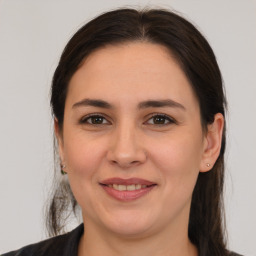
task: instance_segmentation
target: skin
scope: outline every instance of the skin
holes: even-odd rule
[[[214,123],[208,126],[208,132],[203,132],[200,120],[199,104],[185,75],[175,60],[165,47],[155,44],[139,42],[134,42],[114,46],[110,46],[97,50],[88,57],[71,79],[65,105],[63,129],[59,129],[57,119],[55,123],[55,129],[59,144],[59,152],[66,171],[75,197],[81,207],[86,230],[79,244],[79,256],[106,255],[125,255],[134,256],[167,255],[198,255],[197,250],[188,237],[188,222],[192,194],[199,172],[209,171],[219,155],[223,126],[223,115],[216,114]],[[148,180],[157,184],[149,193],[135,200],[123,202],[110,197],[98,183],[112,177],[128,178],[135,177]],[[141,109],[139,104],[149,100],[172,100],[179,104],[169,106],[145,106]],[[109,108],[89,105],[80,103],[85,99],[101,100],[110,104]],[[153,117],[157,113],[168,117]],[[98,118],[87,116],[98,114]]]

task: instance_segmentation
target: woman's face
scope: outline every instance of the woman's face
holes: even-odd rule
[[[138,42],[114,46],[109,46],[92,53],[73,76],[70,82],[66,100],[64,117],[63,130],[58,136],[61,157],[66,166],[66,171],[75,197],[82,209],[84,220],[88,228],[92,227],[100,230],[113,232],[120,235],[139,236],[148,235],[155,232],[162,232],[175,229],[180,232],[187,228],[192,193],[200,170],[207,171],[205,153],[209,145],[207,135],[203,133],[200,121],[200,111],[198,102],[185,75],[177,63],[164,47],[156,44]]]

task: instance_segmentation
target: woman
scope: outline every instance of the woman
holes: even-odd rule
[[[68,214],[67,210],[71,206],[74,212],[80,206],[84,223],[73,231],[4,255],[77,255],[81,256],[102,255],[176,255],[238,255],[227,251],[225,244],[225,233],[223,213],[224,154],[225,148],[225,97],[223,91],[221,75],[213,51],[205,39],[192,24],[174,13],[164,10],[149,10],[119,9],[99,16],[84,26],[74,35],[65,48],[53,78],[51,99],[61,170],[63,177],[51,203],[48,219],[51,234],[60,235],[65,227],[63,220]]]

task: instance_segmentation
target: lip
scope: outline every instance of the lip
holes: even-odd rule
[[[155,188],[157,184],[153,182],[146,180],[138,178],[134,178],[124,179],[116,177],[108,179],[106,179],[99,183],[106,193],[113,198],[119,201],[127,202],[128,201],[132,201],[140,198],[147,194],[153,189]],[[142,185],[146,185],[147,187],[135,190],[130,191],[128,190],[120,191],[108,186],[109,185],[114,185],[112,184],[127,185],[138,184]]]
[[[137,184],[150,186],[151,185],[155,185],[156,183],[146,180],[138,178],[133,178],[125,179],[117,177],[112,177],[114,178],[107,179],[100,182],[100,184],[107,185],[117,184],[124,185],[128,185]]]

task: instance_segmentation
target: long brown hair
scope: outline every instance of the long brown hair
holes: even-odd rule
[[[195,27],[185,19],[171,11],[159,9],[148,9],[139,11],[134,9],[118,9],[103,14],[92,20],[77,31],[68,43],[63,52],[53,77],[52,84],[51,104],[54,117],[62,129],[65,103],[69,81],[86,57],[94,51],[107,45],[112,45],[135,41],[151,42],[165,46],[176,59],[190,82],[200,106],[201,121],[203,129],[207,131],[207,125],[213,122],[215,113],[221,113],[224,117],[226,104],[221,75],[214,53],[207,41]],[[197,247],[200,255],[228,255],[225,248],[223,195],[224,171],[225,131],[224,130],[220,155],[211,171],[204,173],[200,173],[193,193],[190,213],[188,234],[190,239]],[[47,221],[50,234],[55,235],[62,232],[70,210],[75,212],[77,203],[67,182],[57,182],[57,187],[53,195],[50,205]]]

